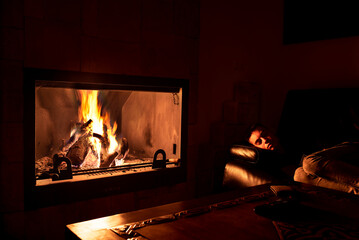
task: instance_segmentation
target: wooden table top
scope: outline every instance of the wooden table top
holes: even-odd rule
[[[119,227],[128,226],[134,226],[135,223],[149,223],[148,219],[157,219],[162,216],[176,216],[176,220],[157,224],[146,224],[134,231],[146,239],[227,239],[280,239],[272,220],[258,215],[253,210],[256,206],[270,202],[277,199],[267,184],[239,191],[227,192],[202,198],[168,204],[156,207],[134,211],[67,225],[67,231],[66,236],[70,239],[84,239],[88,240],[97,239],[115,239],[119,240],[124,239],[120,235]],[[327,199],[331,194],[317,194],[319,191],[313,190],[315,192],[302,198],[302,203],[333,212],[342,214],[343,210],[349,217],[358,218],[359,205],[357,199],[348,198],[336,195],[328,201],[322,199]],[[312,187],[308,185],[304,192],[310,192]],[[200,213],[191,215],[191,212],[196,213]],[[340,201],[340,205],[335,201]]]

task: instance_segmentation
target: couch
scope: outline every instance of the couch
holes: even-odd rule
[[[293,181],[302,182],[355,194],[359,194],[358,188],[359,168],[359,152],[350,150],[350,162],[347,157],[341,157],[348,148],[343,147],[342,142],[359,142],[359,88],[341,88],[339,89],[319,89],[291,90],[287,94],[277,131],[277,135],[282,146],[285,150],[285,154],[280,155],[272,151],[257,149],[245,143],[236,144],[230,147],[227,162],[224,169],[223,184],[225,189],[254,186],[267,183],[284,184]],[[345,180],[348,169],[352,169],[349,180]],[[331,156],[335,154],[335,162]]]

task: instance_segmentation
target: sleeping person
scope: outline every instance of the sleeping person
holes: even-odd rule
[[[297,168],[294,174],[294,180],[300,182],[342,191],[359,195],[359,142],[345,142],[334,146],[318,151],[308,155],[303,155],[301,161],[301,166]],[[266,127],[260,124],[255,124],[250,127],[247,140],[251,145],[257,148],[271,151],[275,151],[284,155],[284,152],[280,145],[277,137]]]

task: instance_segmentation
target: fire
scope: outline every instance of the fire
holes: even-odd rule
[[[109,146],[103,146],[104,144],[99,138],[93,137],[89,138],[95,151],[96,155],[96,159],[93,160],[96,167],[99,167],[101,162],[101,153],[108,155],[113,153],[118,150],[119,144],[116,139],[117,124],[115,121],[111,127],[110,117],[108,113],[102,107],[98,100],[98,90],[80,90],[78,91],[81,103],[78,110],[78,117],[81,122],[85,123],[91,120],[91,130],[94,135],[101,136],[105,139]]]

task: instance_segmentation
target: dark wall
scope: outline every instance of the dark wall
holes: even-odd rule
[[[284,13],[283,36],[283,40],[285,44],[305,42],[311,41],[332,39],[345,37],[358,36],[359,32],[357,25],[359,18],[357,11],[359,5],[357,1],[346,1],[338,0],[332,1],[318,0],[314,1],[308,0],[284,0]]]
[[[277,128],[285,96],[289,89],[323,88],[350,87],[359,86],[358,58],[359,54],[359,37],[351,37],[284,45],[283,40],[283,0],[271,1],[260,0],[250,1],[235,1],[229,0],[221,2],[209,0],[201,2],[200,68],[200,87],[209,82],[198,101],[201,106],[206,102],[208,107],[204,109],[212,122],[223,121],[223,103],[234,98],[233,89],[239,84],[247,82],[258,83],[261,89],[259,120],[273,128]],[[203,133],[207,132],[210,126],[203,126]],[[204,117],[199,121],[205,121]]]

